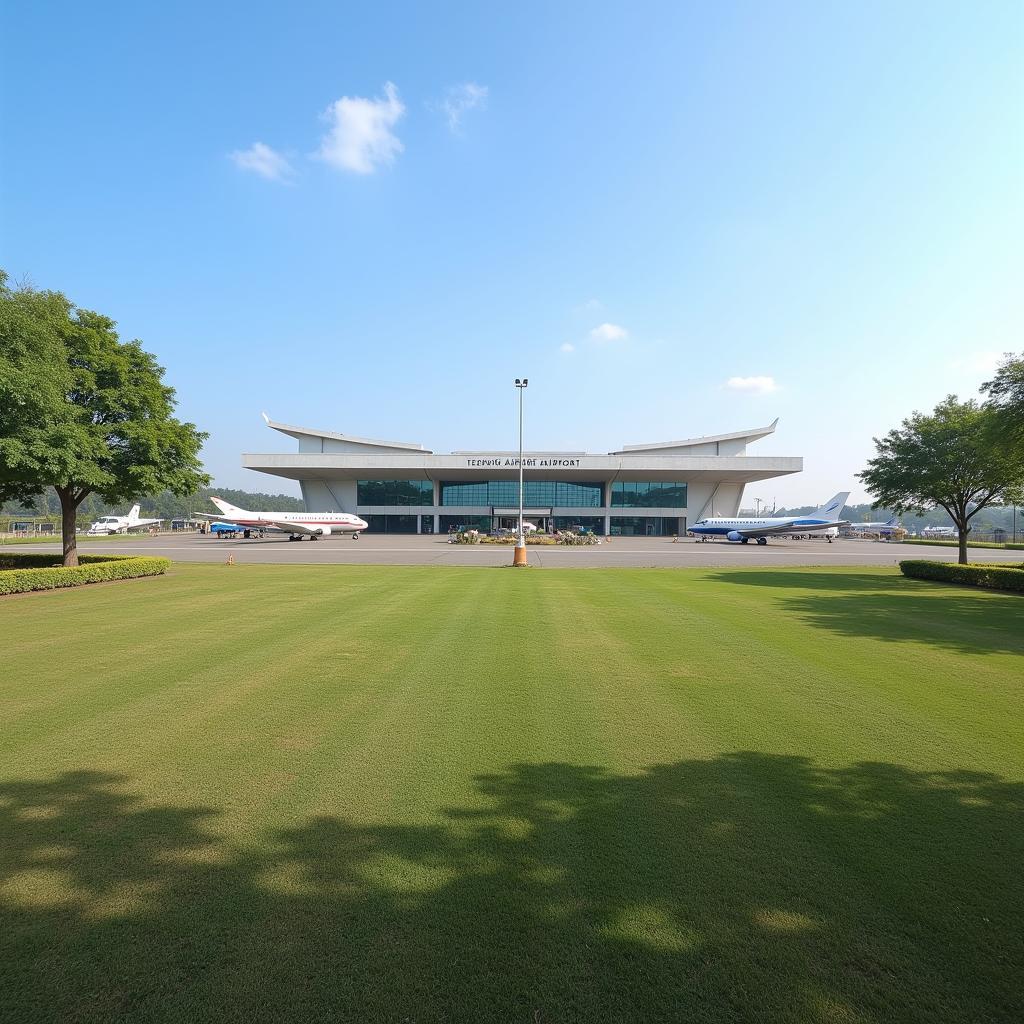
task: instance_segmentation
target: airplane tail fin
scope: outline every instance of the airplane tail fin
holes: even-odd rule
[[[140,514],[140,505],[138,504],[133,505],[128,514],[129,521],[133,521],[138,519]]]
[[[210,497],[212,502],[224,516],[231,518],[240,515],[244,515],[245,511],[229,503],[218,497]]]
[[[893,516],[886,522],[885,526],[891,528],[896,528],[899,524],[899,520],[898,516]]]
[[[815,514],[822,518],[826,518],[833,521],[838,521],[841,517],[842,511],[850,495],[850,492],[840,492],[825,503],[815,510]]]

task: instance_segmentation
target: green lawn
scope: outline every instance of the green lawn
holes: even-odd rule
[[[903,579],[889,570],[580,570],[177,565],[164,577],[0,600],[0,1021],[474,1022],[1010,1022],[1024,1017],[1024,598]]]

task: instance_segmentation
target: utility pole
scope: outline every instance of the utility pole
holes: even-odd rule
[[[523,394],[528,384],[528,378],[521,379],[516,378],[515,383],[519,393],[519,497],[518,536],[514,554],[514,566],[527,566],[527,555],[525,542],[523,518],[524,510],[523,452]]]

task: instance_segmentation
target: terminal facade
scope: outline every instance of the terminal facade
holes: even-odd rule
[[[774,432],[778,420],[766,427],[671,442],[627,446],[605,455],[580,452],[523,452],[524,517],[543,530],[585,529],[611,536],[672,536],[686,533],[687,523],[711,516],[737,516],[745,485],[802,471],[802,458],[748,456],[747,445]],[[430,534],[469,526],[486,531],[517,526],[519,452],[458,451],[442,455],[415,444],[361,438],[345,434],[278,423],[264,416],[268,426],[299,441],[296,454],[243,454],[242,467],[299,481],[307,512],[337,511],[357,514],[369,523],[368,533]]]

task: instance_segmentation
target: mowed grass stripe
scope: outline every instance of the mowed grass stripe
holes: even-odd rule
[[[1024,729],[1018,705],[1024,672],[1020,598],[907,582],[887,571],[612,571],[188,565],[148,590],[107,587],[0,603],[4,641],[0,710],[0,959],[6,1003],[18,1020],[413,1020],[962,1021],[1016,1019],[1023,1004],[1020,859],[1024,852]]]

